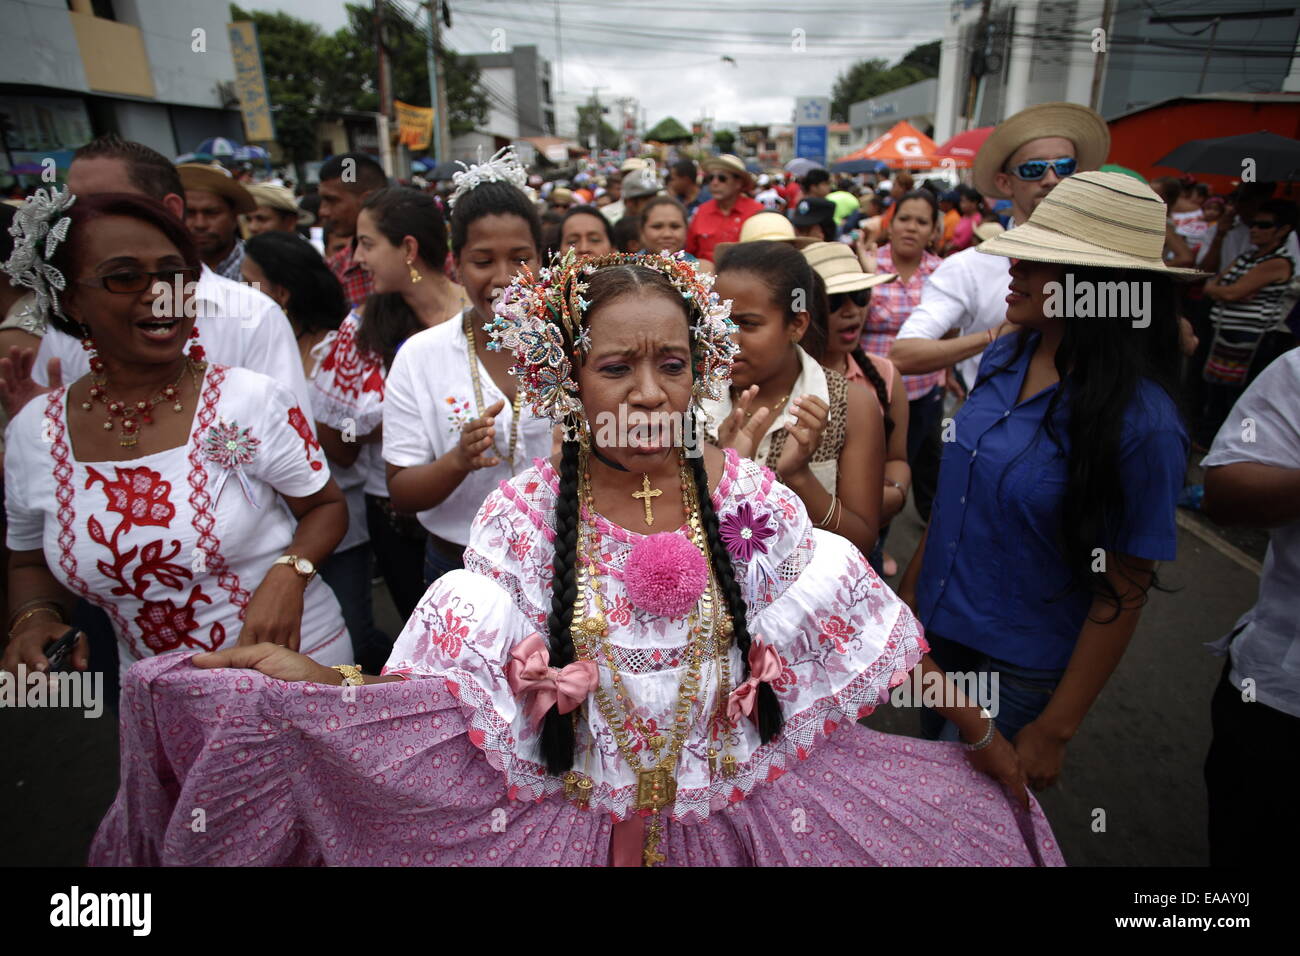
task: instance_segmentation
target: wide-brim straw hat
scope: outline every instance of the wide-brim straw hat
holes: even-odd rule
[[[1106,267],[1137,270],[1199,278],[1208,275],[1195,269],[1169,267],[1163,260],[1166,226],[1167,206],[1149,186],[1123,173],[1092,171],[1071,175],[1053,188],[1024,223],[978,244],[978,252],[1031,261],[1090,267]]]
[[[1006,231],[1004,226],[998,222],[983,222],[974,227],[974,234],[982,241],[988,240]]]
[[[187,163],[176,166],[183,186],[187,190],[198,190],[212,192],[227,199],[238,214],[245,214],[253,211],[257,204],[246,188],[219,164]]]
[[[820,241],[804,247],[802,252],[806,259],[823,279],[828,295],[867,289],[896,280],[897,275],[890,273],[868,273],[863,270],[860,262],[850,247],[844,243]]]
[[[999,190],[994,178],[1013,154],[1027,143],[1038,139],[1061,137],[1074,143],[1078,171],[1097,170],[1106,160],[1110,146],[1110,134],[1105,121],[1096,111],[1077,103],[1053,102],[1029,107],[1011,116],[998,125],[980,148],[974,161],[973,176],[975,188],[986,198],[1011,199],[1010,195]]]
[[[819,241],[813,237],[797,236],[792,223],[783,214],[768,211],[756,213],[745,220],[742,224],[739,238],[737,242],[718,243],[715,247],[715,256],[733,246],[744,243],[759,241],[771,241],[786,242],[797,248],[803,248]]]
[[[717,156],[711,156],[703,160],[700,165],[703,170],[708,171],[715,170],[739,175],[744,181],[746,190],[753,190],[755,183],[753,176],[745,166],[744,162],[737,156],[730,154],[721,154]]]
[[[298,207],[292,192],[286,187],[267,184],[256,184],[245,187],[257,205],[264,205],[281,212],[296,214],[299,225],[309,226],[315,223],[315,216],[310,212]]]

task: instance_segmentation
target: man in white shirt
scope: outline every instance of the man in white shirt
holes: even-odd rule
[[[921,301],[900,328],[889,357],[903,374],[922,374],[956,366],[968,389],[974,384],[980,357],[1005,320],[1010,260],[981,254],[973,247],[946,258],[926,282]],[[975,188],[987,199],[1011,199],[1014,224],[1023,223],[1038,204],[1063,177],[1076,171],[1096,170],[1105,160],[1111,143],[1108,128],[1100,115],[1085,106],[1069,103],[1047,103],[1027,108],[1003,121],[982,145],[974,164]]]
[[[199,339],[210,362],[246,368],[268,375],[292,389],[304,409],[310,407],[306,379],[290,323],[274,300],[260,291],[219,276],[205,266],[195,290]],[[174,165],[146,146],[109,136],[98,139],[77,151],[68,173],[68,189],[78,196],[117,191],[144,195],[159,202],[182,223],[185,215],[184,188]],[[70,383],[89,372],[89,357],[78,340],[50,326],[44,336],[31,376],[38,385],[49,386],[48,360],[58,358],[62,383]]]
[[[1294,812],[1294,791],[1285,785],[1286,770],[1300,750],[1300,347],[1281,355],[1259,375],[1237,402],[1206,456],[1204,512],[1220,524],[1270,529],[1270,541],[1261,574],[1257,602],[1238,622],[1233,632],[1213,646],[1229,656],[1212,703],[1213,738],[1205,767],[1209,809],[1210,865],[1242,866],[1287,858],[1300,849],[1300,825]]]

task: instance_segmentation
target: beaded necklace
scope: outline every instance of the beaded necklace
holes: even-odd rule
[[[131,403],[111,398],[108,391],[108,381],[102,361],[96,356],[91,359],[92,373],[88,400],[81,402],[82,409],[90,413],[97,401],[105,406],[107,416],[102,427],[107,431],[114,430],[114,417],[120,417],[122,433],[119,441],[120,447],[131,448],[138,444],[140,426],[153,424],[153,409],[164,402],[172,402],[172,410],[178,414],[185,409],[180,397],[180,386],[187,373],[191,376],[196,392],[206,364],[187,355],[181,370],[174,382],[161,388],[157,394],[150,399]]]
[[[479,368],[479,361],[476,351],[476,342],[472,319],[473,310],[468,308],[463,311],[463,328],[467,343],[467,352],[472,384],[476,405],[476,415],[480,418],[484,416],[484,403]],[[512,476],[515,472],[515,454],[518,440],[523,390],[517,386],[512,406],[512,417],[507,462]]]

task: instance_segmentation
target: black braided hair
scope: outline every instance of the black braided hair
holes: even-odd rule
[[[887,443],[895,426],[890,413],[890,404],[888,390],[888,385],[873,362],[866,355],[860,344],[851,351],[851,356],[861,369],[868,380],[873,386],[884,414],[885,439]]]
[[[691,464],[699,502],[700,516],[706,535],[714,572],[732,618],[734,639],[741,653],[743,678],[748,678],[750,673],[748,655],[751,644],[751,637],[747,625],[746,606],[730,555],[720,535],[719,521],[710,496],[707,473],[701,449],[688,449],[688,458]],[[757,711],[760,739],[764,743],[771,741],[783,728],[783,716],[779,701],[772,686],[765,681],[758,684]],[[701,434],[698,430],[692,429],[694,434]]]
[[[547,621],[551,666],[562,668],[574,660],[574,649],[571,632],[575,599],[577,594],[577,545],[579,521],[579,444],[567,440],[562,447],[559,490],[555,506],[555,529],[551,608]],[[545,714],[541,730],[541,746],[549,774],[558,775],[571,769],[574,757],[575,736],[572,716],[562,715],[554,705]]]

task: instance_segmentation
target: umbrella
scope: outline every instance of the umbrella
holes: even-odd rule
[[[424,173],[435,164],[431,158],[418,158],[411,161],[410,165],[413,172]]]
[[[454,161],[445,161],[433,167],[427,174],[428,178],[435,181],[448,181],[452,179],[457,172],[463,171],[461,165]]]
[[[234,153],[234,160],[242,161],[269,160],[270,156],[269,152],[265,148],[255,145],[239,146]]]
[[[1245,172],[1253,170],[1253,181],[1272,182],[1287,180],[1300,180],[1300,141],[1265,131],[1219,138],[1194,140],[1184,143],[1155,163],[1187,172],[1224,175],[1246,180]]]
[[[239,144],[221,137],[216,137],[201,141],[193,152],[208,154],[215,158],[234,158],[237,152],[241,148]]]
[[[900,121],[886,133],[859,150],[844,157],[843,161],[862,159],[881,160],[891,169],[916,168],[930,168],[940,164],[935,154],[936,146],[930,138],[905,121]]]
[[[1148,180],[1136,171],[1118,164],[1108,163],[1100,166],[1100,171],[1121,173],[1137,179],[1145,184]]]
[[[750,173],[760,173],[762,169],[761,165],[756,159],[747,159],[743,162],[746,168]]]
[[[945,158],[953,159],[957,168],[967,168],[971,166],[976,155],[995,127],[987,126],[972,129],[959,133],[949,139],[936,150],[936,155],[941,161]]]
[[[853,175],[863,173],[880,173],[888,169],[886,164],[877,160],[858,159],[836,162],[832,167],[833,172]]]
[[[785,170],[793,174],[797,177],[803,177],[813,169],[824,169],[825,167],[810,159],[801,157],[792,160],[785,165]]]

